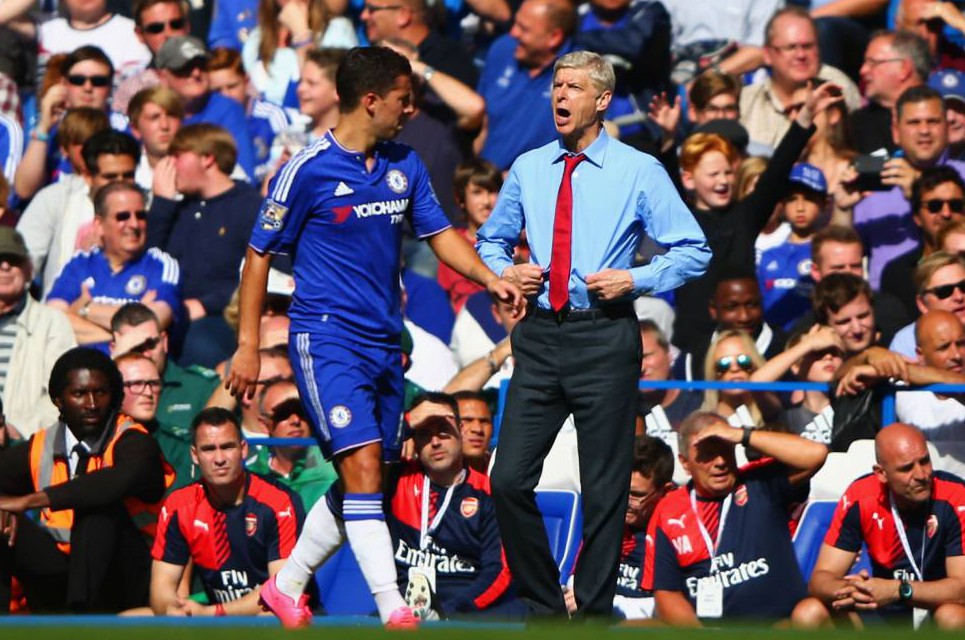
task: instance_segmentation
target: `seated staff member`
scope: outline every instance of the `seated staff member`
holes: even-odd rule
[[[789,617],[796,604],[807,595],[789,534],[786,507],[801,500],[799,487],[823,465],[827,455],[826,446],[789,434],[731,427],[720,415],[698,411],[680,425],[680,461],[693,478],[689,484],[667,494],[658,505],[649,523],[643,587],[654,591],[657,618],[673,626],[701,626],[704,619],[746,619],[777,620]],[[767,458],[738,470],[734,454],[737,443],[752,447]]]
[[[403,467],[397,467],[398,472],[389,484],[391,492],[387,500],[387,522],[392,538],[399,586],[413,612],[421,619],[445,618],[482,612],[513,617],[525,615],[525,606],[514,597],[509,570],[505,561],[487,476],[471,468],[464,457],[457,400],[448,394],[426,393],[416,398],[408,415],[415,444],[416,459]]]
[[[260,611],[258,603],[259,585],[278,572],[295,544],[304,516],[301,503],[295,494],[245,470],[244,461],[248,454],[248,447],[242,436],[240,424],[234,414],[221,407],[203,409],[192,422],[192,458],[201,471],[201,480],[172,493],[166,501],[160,517],[153,552],[150,605],[156,615],[194,616],[257,615]],[[210,605],[179,597],[177,590],[189,561],[198,572]]]
[[[933,470],[924,435],[914,426],[897,422],[882,429],[875,438],[876,461],[872,473],[853,481],[839,502],[809,583],[810,596],[796,607],[792,620],[795,626],[814,628],[828,624],[832,619],[854,611],[864,618],[869,615],[917,628],[931,615],[939,629],[962,629],[965,625],[965,554],[962,541],[965,533],[965,482],[953,475]],[[851,570],[862,544],[866,544],[872,567],[871,576],[865,571],[852,575]]]
[[[660,438],[643,435],[635,439],[633,470],[631,474],[629,495],[613,611],[615,617],[627,620],[644,620],[652,618],[654,613],[654,600],[651,592],[643,590],[641,586],[646,546],[645,542],[649,520],[658,502],[673,487],[674,456],[670,446]],[[572,614],[577,608],[574,589],[567,587],[564,594],[568,610]]]

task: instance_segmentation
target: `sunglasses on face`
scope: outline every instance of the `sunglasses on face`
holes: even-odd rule
[[[940,300],[946,299],[952,296],[956,289],[961,293],[965,293],[965,280],[959,281],[961,282],[938,286],[925,290],[925,293],[930,293],[936,296]]]
[[[145,24],[142,28],[143,31],[148,34],[155,35],[161,34],[165,29],[167,27],[174,31],[180,30],[184,28],[186,23],[185,19],[179,18],[164,22],[153,22]]]
[[[115,217],[116,222],[124,222],[130,219],[132,215],[136,217],[137,220],[141,221],[146,220],[147,216],[147,212],[144,210],[139,210],[135,211],[124,211],[116,212]]]
[[[89,81],[94,88],[105,88],[111,85],[111,77],[108,75],[95,75],[73,74],[68,74],[67,79],[68,83],[74,86],[81,87],[85,85]]]
[[[298,417],[303,420],[307,419],[306,413],[299,399],[297,398],[291,398],[282,402],[271,410],[270,415],[271,420],[275,425],[288,419],[293,415]]]
[[[739,368],[746,372],[750,372],[754,365],[750,356],[746,354],[740,354],[736,356],[726,356],[718,359],[715,364],[717,374],[721,375],[730,370],[732,364],[736,362]]]
[[[10,267],[14,267],[16,268],[24,266],[26,264],[27,258],[16,254],[0,254],[0,264],[7,263]]]
[[[960,198],[944,199],[934,198],[922,202],[922,206],[929,212],[933,214],[939,214],[943,209],[944,205],[948,205],[949,209],[952,213],[961,214],[965,211],[965,199]]]
[[[195,59],[179,69],[171,69],[171,73],[179,78],[185,79],[193,75],[195,71],[206,72],[208,67],[206,59]]]

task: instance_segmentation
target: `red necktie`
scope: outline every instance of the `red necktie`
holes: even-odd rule
[[[560,311],[568,302],[569,295],[568,286],[571,267],[572,209],[572,193],[571,178],[576,166],[586,158],[585,154],[563,156],[565,164],[556,204],[549,282],[549,300],[554,311]]]

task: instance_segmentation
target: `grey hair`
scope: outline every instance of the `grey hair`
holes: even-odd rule
[[[586,69],[591,81],[600,92],[608,91],[613,92],[615,85],[615,74],[612,64],[602,56],[593,52],[580,50],[571,52],[559,58],[554,65],[553,76],[555,77],[560,69]]]
[[[918,76],[923,82],[927,81],[931,71],[932,61],[927,42],[919,34],[908,31],[901,30],[894,33],[891,45],[892,49],[901,56],[909,60]]]
[[[688,458],[689,446],[694,436],[701,432],[704,429],[715,424],[721,424],[728,425],[727,421],[720,415],[714,412],[708,411],[698,411],[693,413],[689,416],[681,423],[678,434],[678,451],[684,458]]]

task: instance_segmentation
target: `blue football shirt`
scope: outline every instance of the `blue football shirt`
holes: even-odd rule
[[[108,258],[98,247],[90,251],[76,253],[64,267],[48,294],[48,300],[62,300],[70,304],[82,294],[82,285],[87,284],[93,303],[122,305],[131,302],[138,302],[150,290],[157,292],[157,300],[169,304],[173,313],[178,314],[181,306],[179,263],[171,256],[156,248],[149,249],[115,273],[111,268]]]
[[[295,291],[289,313],[292,332],[309,332],[348,337],[366,345],[381,346],[397,344],[402,325],[400,294],[400,259],[403,219],[408,218],[418,238],[427,238],[451,226],[432,189],[427,170],[412,148],[392,142],[379,142],[375,152],[376,163],[370,172],[365,166],[365,154],[343,148],[330,131],[290,160],[274,179],[255,225],[249,245],[260,253],[286,253],[292,256]]]
[[[811,241],[804,243],[795,243],[785,242],[763,252],[757,270],[766,322],[789,330],[812,306],[810,295],[814,285],[811,275]]]

